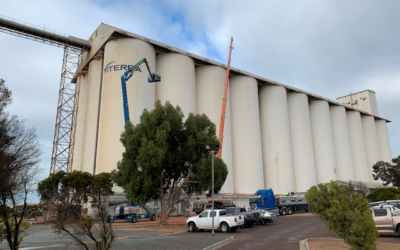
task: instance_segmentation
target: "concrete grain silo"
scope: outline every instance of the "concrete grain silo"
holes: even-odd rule
[[[368,165],[364,138],[360,112],[356,111],[346,111],[350,141],[353,163],[355,179],[357,181],[370,182],[369,172],[367,167]]]
[[[330,109],[332,128],[337,168],[337,174],[338,180],[348,181],[349,180],[354,180],[354,172],[352,154],[349,133],[347,123],[346,111],[344,107],[340,106],[331,106]]]
[[[130,65],[134,65],[142,59],[147,58],[150,68],[155,69],[155,52],[153,47],[145,42],[136,39],[125,38],[108,41],[105,46],[104,53],[104,65],[100,112],[97,160],[96,173],[109,172],[115,168],[117,163],[122,157],[122,153],[124,149],[120,141],[120,136],[124,128],[124,114],[122,104],[121,75],[127,70]],[[154,106],[155,98],[155,84],[146,82],[148,73],[140,74],[137,70],[127,83],[127,94],[128,98],[130,119],[133,124],[137,123],[144,108],[151,110]],[[142,68],[145,73],[146,68]]]
[[[77,80],[80,87],[80,96],[78,104],[79,109],[77,115],[77,121],[79,121],[76,126],[75,138],[74,145],[74,155],[73,164],[72,168],[78,170],[83,171],[84,166],[83,165],[83,151],[85,140],[84,136],[85,128],[85,118],[87,109],[86,108],[86,103],[89,96],[88,89],[88,74],[82,74]]]
[[[337,169],[333,138],[329,106],[328,102],[321,100],[311,101],[310,108],[310,114],[312,131],[314,151],[317,179],[317,183],[326,183],[332,181],[337,180]]]
[[[162,78],[162,82],[158,83],[156,87],[156,98],[160,100],[163,105],[167,100],[174,106],[179,105],[185,116],[184,120],[188,118],[189,113],[196,113],[195,75],[195,68],[193,60],[190,57],[176,53],[165,53],[157,56],[157,70]]]
[[[293,162],[294,183],[296,192],[305,192],[312,186],[317,184],[313,145],[312,138],[312,133],[308,100],[307,95],[300,93],[290,93],[288,96],[288,105],[290,128],[291,143]]]
[[[239,204],[248,206],[248,199],[256,190],[273,187],[275,193],[296,192],[306,192],[312,185],[333,181],[356,181],[371,182],[372,165],[379,160],[392,161],[387,125],[390,121],[379,116],[375,92],[368,90],[338,98],[338,102],[231,67],[225,124],[222,157],[228,168],[228,177],[220,193],[234,193],[229,197],[244,197]],[[144,109],[152,110],[156,100],[160,99],[163,104],[168,101],[175,106],[179,105],[187,119],[189,113],[206,114],[219,130],[226,66],[220,63],[102,23],[89,39],[92,48],[83,54],[74,80],[80,87],[76,128],[73,143],[73,170],[81,170],[93,173],[109,172],[116,168],[124,150],[119,138],[124,128],[124,118],[120,76],[130,67],[146,57],[152,71],[157,71],[161,76],[161,83],[147,83],[148,73],[144,64],[127,82],[127,90],[130,118],[133,123],[137,123]]]
[[[216,135],[218,136],[221,117],[222,102],[226,72],[224,68],[213,66],[202,66],[196,68],[195,72],[196,78],[196,108],[197,114],[206,114],[209,118],[216,126]],[[233,184],[232,153],[231,140],[231,128],[230,105],[230,98],[227,98],[226,110],[224,128],[223,146],[222,153],[222,158],[226,164],[228,169],[228,175],[224,184],[220,192],[229,193],[234,193]]]
[[[232,145],[233,167],[233,171],[234,189],[236,193],[253,193],[258,189],[264,188],[263,168],[261,144],[261,139],[258,96],[258,87],[255,79],[247,76],[238,76],[230,79],[231,116],[232,130]]]
[[[375,120],[375,123],[377,134],[379,144],[380,154],[380,159],[383,161],[388,162],[392,162],[392,157],[388,132],[387,129],[386,121],[384,120]]]
[[[278,86],[268,86],[260,88],[259,95],[262,147],[264,171],[264,182],[266,187],[272,188],[278,193],[285,193],[294,190],[293,166],[291,144],[287,98],[286,88]]]
[[[377,134],[377,130],[376,130],[374,118],[371,116],[362,116],[361,119],[362,120],[363,132],[365,143],[367,158],[367,164],[368,162],[367,168],[370,177],[370,181],[373,182],[375,181],[372,176],[373,171],[372,166],[377,162],[381,160],[379,145]]]

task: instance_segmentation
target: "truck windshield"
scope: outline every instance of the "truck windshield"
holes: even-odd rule
[[[250,198],[249,202],[260,202],[260,198],[259,197],[257,198]]]

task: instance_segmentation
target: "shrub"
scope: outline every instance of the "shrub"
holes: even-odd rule
[[[369,203],[363,196],[356,192],[351,190],[348,185],[340,185],[333,182],[325,184],[321,184],[311,187],[306,194],[306,198],[309,204],[309,210],[313,213],[318,215],[321,220],[325,222],[329,230],[342,239],[351,246],[353,250],[376,250],[375,240],[377,233],[369,208]]]

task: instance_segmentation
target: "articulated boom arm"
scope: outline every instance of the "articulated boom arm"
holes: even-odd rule
[[[148,82],[157,82],[161,81],[161,76],[156,72],[151,72],[150,68],[146,59],[147,58],[144,58],[141,60],[132,67],[128,68],[128,69],[121,77],[122,94],[123,98],[123,103],[124,115],[125,123],[129,121],[130,120],[129,113],[129,109],[127,96],[126,85],[126,81],[128,81],[134,73],[135,70],[139,68],[141,64],[145,63],[149,74]]]

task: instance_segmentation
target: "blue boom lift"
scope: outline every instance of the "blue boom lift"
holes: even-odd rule
[[[141,60],[136,64],[132,67],[127,70],[121,77],[122,92],[123,98],[123,103],[124,113],[125,123],[129,121],[130,120],[128,103],[126,85],[126,81],[128,81],[134,73],[135,70],[139,68],[141,64],[145,63],[149,74],[148,82],[157,82],[161,81],[161,76],[156,72],[151,72],[150,68],[146,59],[147,58],[144,58]]]
[[[130,120],[128,103],[126,85],[126,80],[127,82],[138,68],[141,73],[140,68],[139,68],[141,64],[145,63],[149,74],[148,82],[157,82],[161,81],[161,76],[156,72],[151,72],[150,68],[145,57],[136,64],[128,69],[121,77],[121,82],[123,99],[123,103],[125,123],[126,123]],[[125,219],[133,223],[137,222],[137,219],[149,219],[153,222],[156,218],[156,214],[154,213],[144,204],[139,203],[142,208],[146,210],[147,214],[140,214],[136,211],[138,210],[136,206],[130,206],[126,207],[122,206],[117,207],[114,215],[109,215],[107,219],[110,222],[119,219]]]

